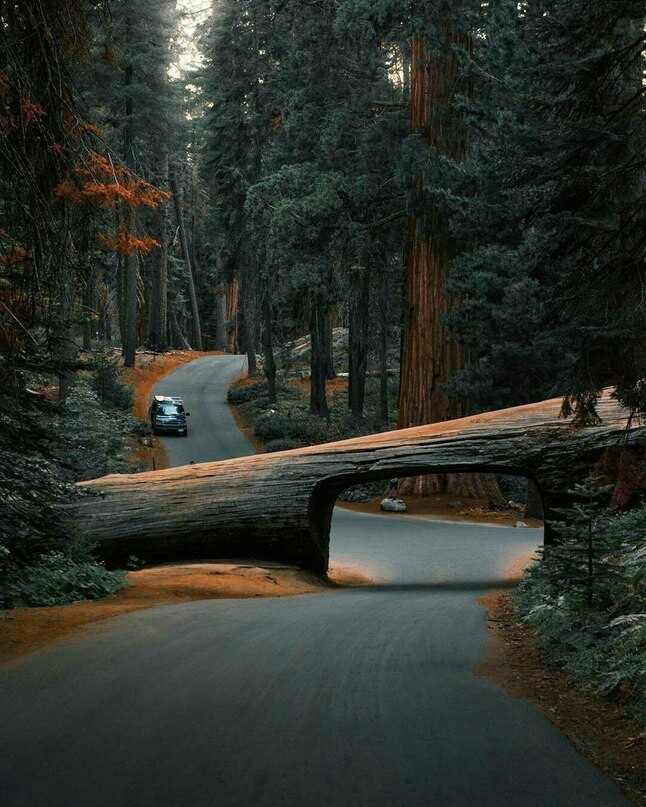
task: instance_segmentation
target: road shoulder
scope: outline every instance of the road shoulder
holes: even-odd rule
[[[279,597],[323,593],[343,587],[366,584],[368,580],[357,570],[349,568],[332,568],[327,580],[294,567],[243,560],[203,563],[169,564],[127,573],[127,586],[114,596],[92,601],[80,601],[69,605],[37,608],[22,608],[0,611],[0,663],[10,662],[42,647],[72,639],[89,626],[136,610],[208,599],[234,599],[264,597]]]
[[[550,665],[546,662],[535,633],[516,619],[512,595],[508,589],[491,590],[477,601],[487,610],[487,623],[491,637],[483,664],[474,673],[489,677],[496,681],[510,697],[525,699],[534,703],[569,739],[581,754],[589,759],[607,775],[615,781],[636,805],[646,804],[646,733],[622,711],[620,704],[598,694],[584,690],[574,678],[563,670]]]

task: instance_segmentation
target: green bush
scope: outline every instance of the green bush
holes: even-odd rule
[[[263,415],[255,421],[254,428],[256,435],[262,440],[266,442],[281,439],[297,439],[301,437],[301,431],[297,421],[279,414]]]
[[[353,486],[343,491],[339,496],[339,500],[343,501],[359,503],[365,503],[373,501],[378,498],[381,498],[389,481],[385,479]]]
[[[234,386],[230,387],[227,393],[227,398],[228,402],[234,405],[238,405],[252,401],[263,396],[267,396],[267,387],[266,383],[260,382],[255,383],[242,386]]]
[[[33,564],[18,570],[0,580],[0,606],[4,608],[27,606],[49,606],[66,604],[80,600],[96,599],[112,595],[126,585],[125,573],[121,571],[109,571],[101,564],[84,559],[77,561],[64,552],[52,551],[43,555]]]
[[[91,362],[92,374],[92,386],[98,398],[102,405],[108,404],[124,411],[131,411],[134,404],[134,391],[132,387],[123,383],[121,377],[122,371],[119,365],[119,358],[110,353],[100,351],[95,354]]]
[[[578,487],[581,499],[570,511],[564,511],[566,521],[555,525],[561,532],[561,544],[544,548],[541,560],[528,570],[515,595],[517,611],[521,619],[536,629],[550,660],[568,669],[587,686],[623,699],[639,720],[646,724],[646,507],[617,515],[597,505],[592,485]]]
[[[69,480],[76,482],[99,477],[111,473],[132,471],[127,450],[127,436],[133,432],[137,422],[133,415],[117,412],[113,409],[102,407],[95,392],[88,384],[86,378],[77,378],[61,410],[61,416],[58,422],[58,437],[61,442],[60,457],[61,465],[65,467]]]

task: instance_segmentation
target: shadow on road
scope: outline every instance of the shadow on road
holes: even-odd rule
[[[464,581],[429,581],[415,583],[362,585],[355,588],[357,590],[376,592],[410,592],[415,591],[432,593],[449,591],[464,592],[484,592],[493,589],[513,589],[517,584],[520,578],[516,580],[503,580],[499,579]]]

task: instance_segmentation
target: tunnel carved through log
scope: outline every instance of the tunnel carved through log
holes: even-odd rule
[[[646,427],[629,419],[627,412],[605,393],[599,404],[600,424],[577,428],[560,416],[561,398],[445,422],[288,451],[127,475],[111,475],[81,484],[91,494],[75,505],[74,520],[85,536],[97,542],[100,556],[111,566],[124,565],[132,555],[148,563],[205,558],[249,558],[279,560],[323,574],[327,570],[332,509],[340,491],[353,485],[374,480],[431,473],[453,473],[469,471],[524,475],[536,482],[542,494],[546,520],[554,517],[554,509],[570,502],[569,488],[589,474],[607,450],[628,449],[644,454]],[[552,540],[548,526],[545,541]]]

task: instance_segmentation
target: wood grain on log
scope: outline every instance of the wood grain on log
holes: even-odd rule
[[[428,425],[293,450],[129,475],[111,475],[81,484],[94,495],[86,497],[75,508],[76,522],[86,536],[97,541],[101,556],[111,565],[122,565],[132,554],[148,562],[195,558],[252,557],[288,561],[323,574],[327,570],[330,520],[334,503],[341,490],[361,482],[430,473],[485,472],[525,474],[539,485],[548,519],[552,506],[562,506],[573,483],[584,478],[607,449],[622,446],[643,450],[646,441],[646,427],[628,420],[628,413],[606,394],[599,403],[600,425],[577,428],[559,417],[561,399]]]

